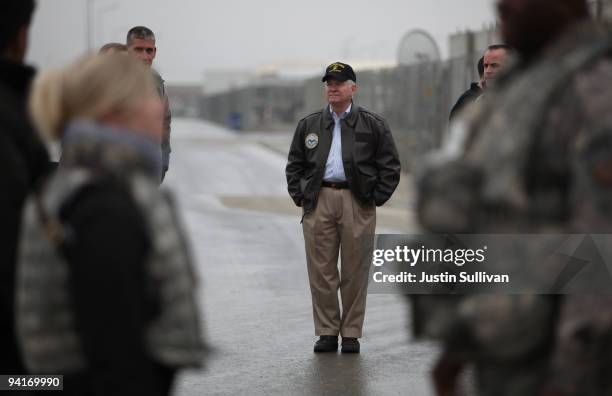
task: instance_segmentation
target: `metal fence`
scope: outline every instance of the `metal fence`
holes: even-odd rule
[[[289,83],[291,84],[271,84],[246,87],[223,93],[202,97],[200,103],[200,117],[224,125],[236,130],[272,130],[285,129],[296,122],[296,118],[303,108],[304,92],[303,84]]]
[[[403,164],[407,170],[426,152],[439,145],[447,128],[450,109],[461,93],[469,87],[470,82],[477,80],[476,62],[486,46],[495,41],[495,29],[492,27],[476,34],[456,35],[454,45],[462,55],[443,62],[421,64],[380,70],[362,71],[357,70],[359,90],[355,99],[357,103],[384,117],[389,123],[400,150]],[[285,130],[290,133],[300,118],[324,106],[323,87],[319,76],[297,84],[286,84],[278,83],[244,88],[202,98],[200,112],[202,117],[237,129],[252,130]],[[598,19],[612,21],[612,0],[589,0],[592,13]]]
[[[403,165],[408,169],[419,159],[419,155],[439,145],[442,136],[448,125],[449,110],[459,95],[468,88],[470,82],[476,79],[477,55],[441,62],[357,72],[359,91],[354,99],[358,104],[382,116],[388,121],[401,152]],[[203,118],[240,130],[281,130],[292,131],[300,118],[324,106],[323,87],[319,76],[297,84],[285,85],[281,84],[246,87],[228,92],[203,97],[201,103],[201,114]]]

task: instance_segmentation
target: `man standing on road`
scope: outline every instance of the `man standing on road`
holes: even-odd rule
[[[342,335],[342,353],[359,353],[365,311],[369,266],[371,260],[376,214],[375,206],[381,206],[391,197],[400,180],[400,161],[389,127],[384,119],[356,105],[352,99],[357,90],[356,75],[350,65],[337,62],[328,66],[322,80],[325,84],[325,94],[329,105],[299,121],[289,152],[286,173],[289,193],[296,205],[303,208],[303,229],[314,316],[315,334],[320,337],[314,347],[314,352],[330,352],[338,350],[338,335]],[[341,256],[341,271],[337,268],[339,252]],[[342,312],[339,305],[338,288],[342,298]]]
[[[483,89],[486,90],[495,86],[498,77],[505,69],[508,65],[512,52],[512,48],[505,44],[496,44],[488,47],[484,54],[483,59],[484,74]]]
[[[17,347],[15,332],[14,307],[15,274],[17,246],[17,239],[20,233],[21,214],[26,196],[31,190],[51,168],[46,149],[33,130],[26,114],[26,97],[35,70],[23,63],[27,48],[29,27],[35,4],[33,0],[6,0],[1,3],[0,24],[0,104],[0,168],[2,172],[0,200],[0,374],[25,374],[25,369]]]
[[[490,88],[494,87],[499,74],[507,67],[513,52],[512,48],[505,44],[496,44],[488,47],[483,56],[478,63],[478,71],[480,79],[479,83],[473,82],[468,90],[462,94],[452,109],[449,118],[452,123],[455,118],[465,107],[481,98]]]
[[[154,78],[159,95],[164,104],[165,112],[161,147],[162,163],[162,171],[161,182],[169,168],[169,160],[171,149],[170,143],[171,121],[171,115],[168,96],[166,95],[164,81],[157,71],[152,68],[152,63],[156,56],[156,39],[154,33],[149,28],[142,26],[136,26],[129,30],[126,41],[128,51],[146,64],[150,68]]]

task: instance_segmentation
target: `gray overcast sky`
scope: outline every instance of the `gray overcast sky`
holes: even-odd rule
[[[417,28],[425,29],[433,35],[445,57],[449,34],[467,28],[478,29],[494,21],[493,0],[352,0],[348,1],[320,0],[297,1],[288,0],[94,0],[94,28],[95,48],[109,41],[123,42],[128,29],[135,25],[146,25],[156,32],[158,53],[154,64],[168,82],[201,81],[204,70],[219,69],[252,69],[262,65],[290,61],[313,61],[353,59],[395,59],[396,49],[401,38],[407,31]],[[87,0],[39,0],[31,32],[28,61],[41,69],[64,64],[84,53],[87,47],[85,15]]]

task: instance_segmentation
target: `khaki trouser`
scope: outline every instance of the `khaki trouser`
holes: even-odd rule
[[[304,217],[303,225],[308,271],[312,298],[315,332],[317,336],[326,335],[361,338],[364,321],[369,269],[372,252],[375,229],[376,211],[374,204],[368,207],[361,206],[347,189],[334,189],[324,187],[320,190],[316,209]],[[342,299],[342,314],[339,307],[338,288]],[[339,274],[338,263],[339,249],[341,256],[341,269]]]

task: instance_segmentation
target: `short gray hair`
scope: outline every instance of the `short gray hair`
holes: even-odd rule
[[[126,44],[129,46],[134,39],[149,40],[155,42],[156,38],[152,30],[144,26],[137,26],[130,29],[127,34],[126,40]]]

